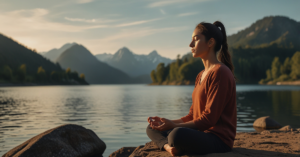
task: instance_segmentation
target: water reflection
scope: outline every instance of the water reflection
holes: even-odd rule
[[[158,116],[173,119],[177,119],[188,114],[192,101],[193,86],[156,86],[134,85],[96,85],[94,86],[71,86],[27,87],[1,88],[0,107],[0,156],[10,149],[36,135],[47,130],[63,124],[69,123],[81,125],[94,131],[107,145],[107,149],[104,154],[105,157],[121,147],[141,145],[150,140],[146,135],[145,130],[148,116]],[[293,127],[300,128],[300,87],[293,87],[290,91],[288,87],[272,86],[237,86],[237,132],[256,131],[252,126],[255,119],[264,116],[270,116],[283,125],[290,125]]]

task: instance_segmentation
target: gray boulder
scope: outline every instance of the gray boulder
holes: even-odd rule
[[[32,138],[23,143],[4,154],[3,157],[97,157],[102,157],[103,152],[105,151],[106,147],[105,143],[91,130],[90,130],[78,125],[68,124],[51,129]]]
[[[253,124],[253,127],[256,127],[266,129],[278,129],[282,127],[283,126],[279,124],[279,123],[272,119],[268,116],[264,117],[262,117],[255,120]]]

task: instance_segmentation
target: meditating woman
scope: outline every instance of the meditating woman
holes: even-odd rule
[[[236,104],[236,85],[234,73],[234,69],[228,49],[226,33],[224,26],[221,22],[217,21],[212,24],[202,22],[197,25],[192,35],[192,40],[190,45],[193,57],[200,57],[204,65],[205,69],[200,72],[196,78],[194,90],[192,96],[192,102],[193,102],[187,115],[176,120],[171,120],[159,117],[149,117],[148,120],[149,124],[147,128],[147,136],[162,150],[166,150],[173,156],[183,153],[205,154],[210,153],[219,153],[231,151],[236,134],[237,117]]]

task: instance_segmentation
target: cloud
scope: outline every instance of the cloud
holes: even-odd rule
[[[125,23],[114,26],[116,27],[124,27],[138,25],[150,22],[158,20],[162,19],[161,18],[157,18],[157,19],[148,20],[134,21],[136,22]]]
[[[49,11],[45,9],[41,8],[35,8],[37,9],[27,10],[18,10],[10,12],[2,13],[1,12],[0,17],[1,31],[18,32],[27,32],[40,30],[49,31],[53,31],[74,32],[79,32],[84,30],[98,28],[103,28],[108,26],[106,25],[88,25],[82,26],[70,25],[62,23],[54,22],[47,19],[46,17],[49,13]]]
[[[66,20],[74,22],[78,22],[91,23],[108,23],[116,21],[117,20],[105,19],[89,19],[75,18],[65,17]]]
[[[173,27],[161,28],[157,28],[153,29],[153,28],[146,27],[146,28],[133,29],[124,29],[120,32],[114,35],[106,37],[101,39],[102,42],[106,42],[118,40],[127,40],[131,39],[138,38],[151,35],[153,34],[165,32],[176,32],[180,31],[185,30],[188,28],[186,27]]]
[[[166,14],[164,10],[160,9],[160,12],[165,15]]]
[[[207,0],[158,0],[160,1],[153,2],[148,5],[148,7],[152,8],[157,7],[161,7],[165,6],[170,5],[181,3],[187,3],[200,2],[209,1]]]
[[[77,0],[77,3],[81,4],[93,2],[95,0]]]
[[[190,12],[186,13],[178,14],[178,17],[189,16],[194,15],[199,13],[197,12]]]

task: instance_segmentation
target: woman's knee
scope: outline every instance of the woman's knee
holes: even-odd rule
[[[183,140],[186,138],[184,137],[186,130],[186,128],[181,127],[177,127],[173,129],[168,136],[168,141],[170,146],[173,147],[179,146],[183,143],[185,142]]]

